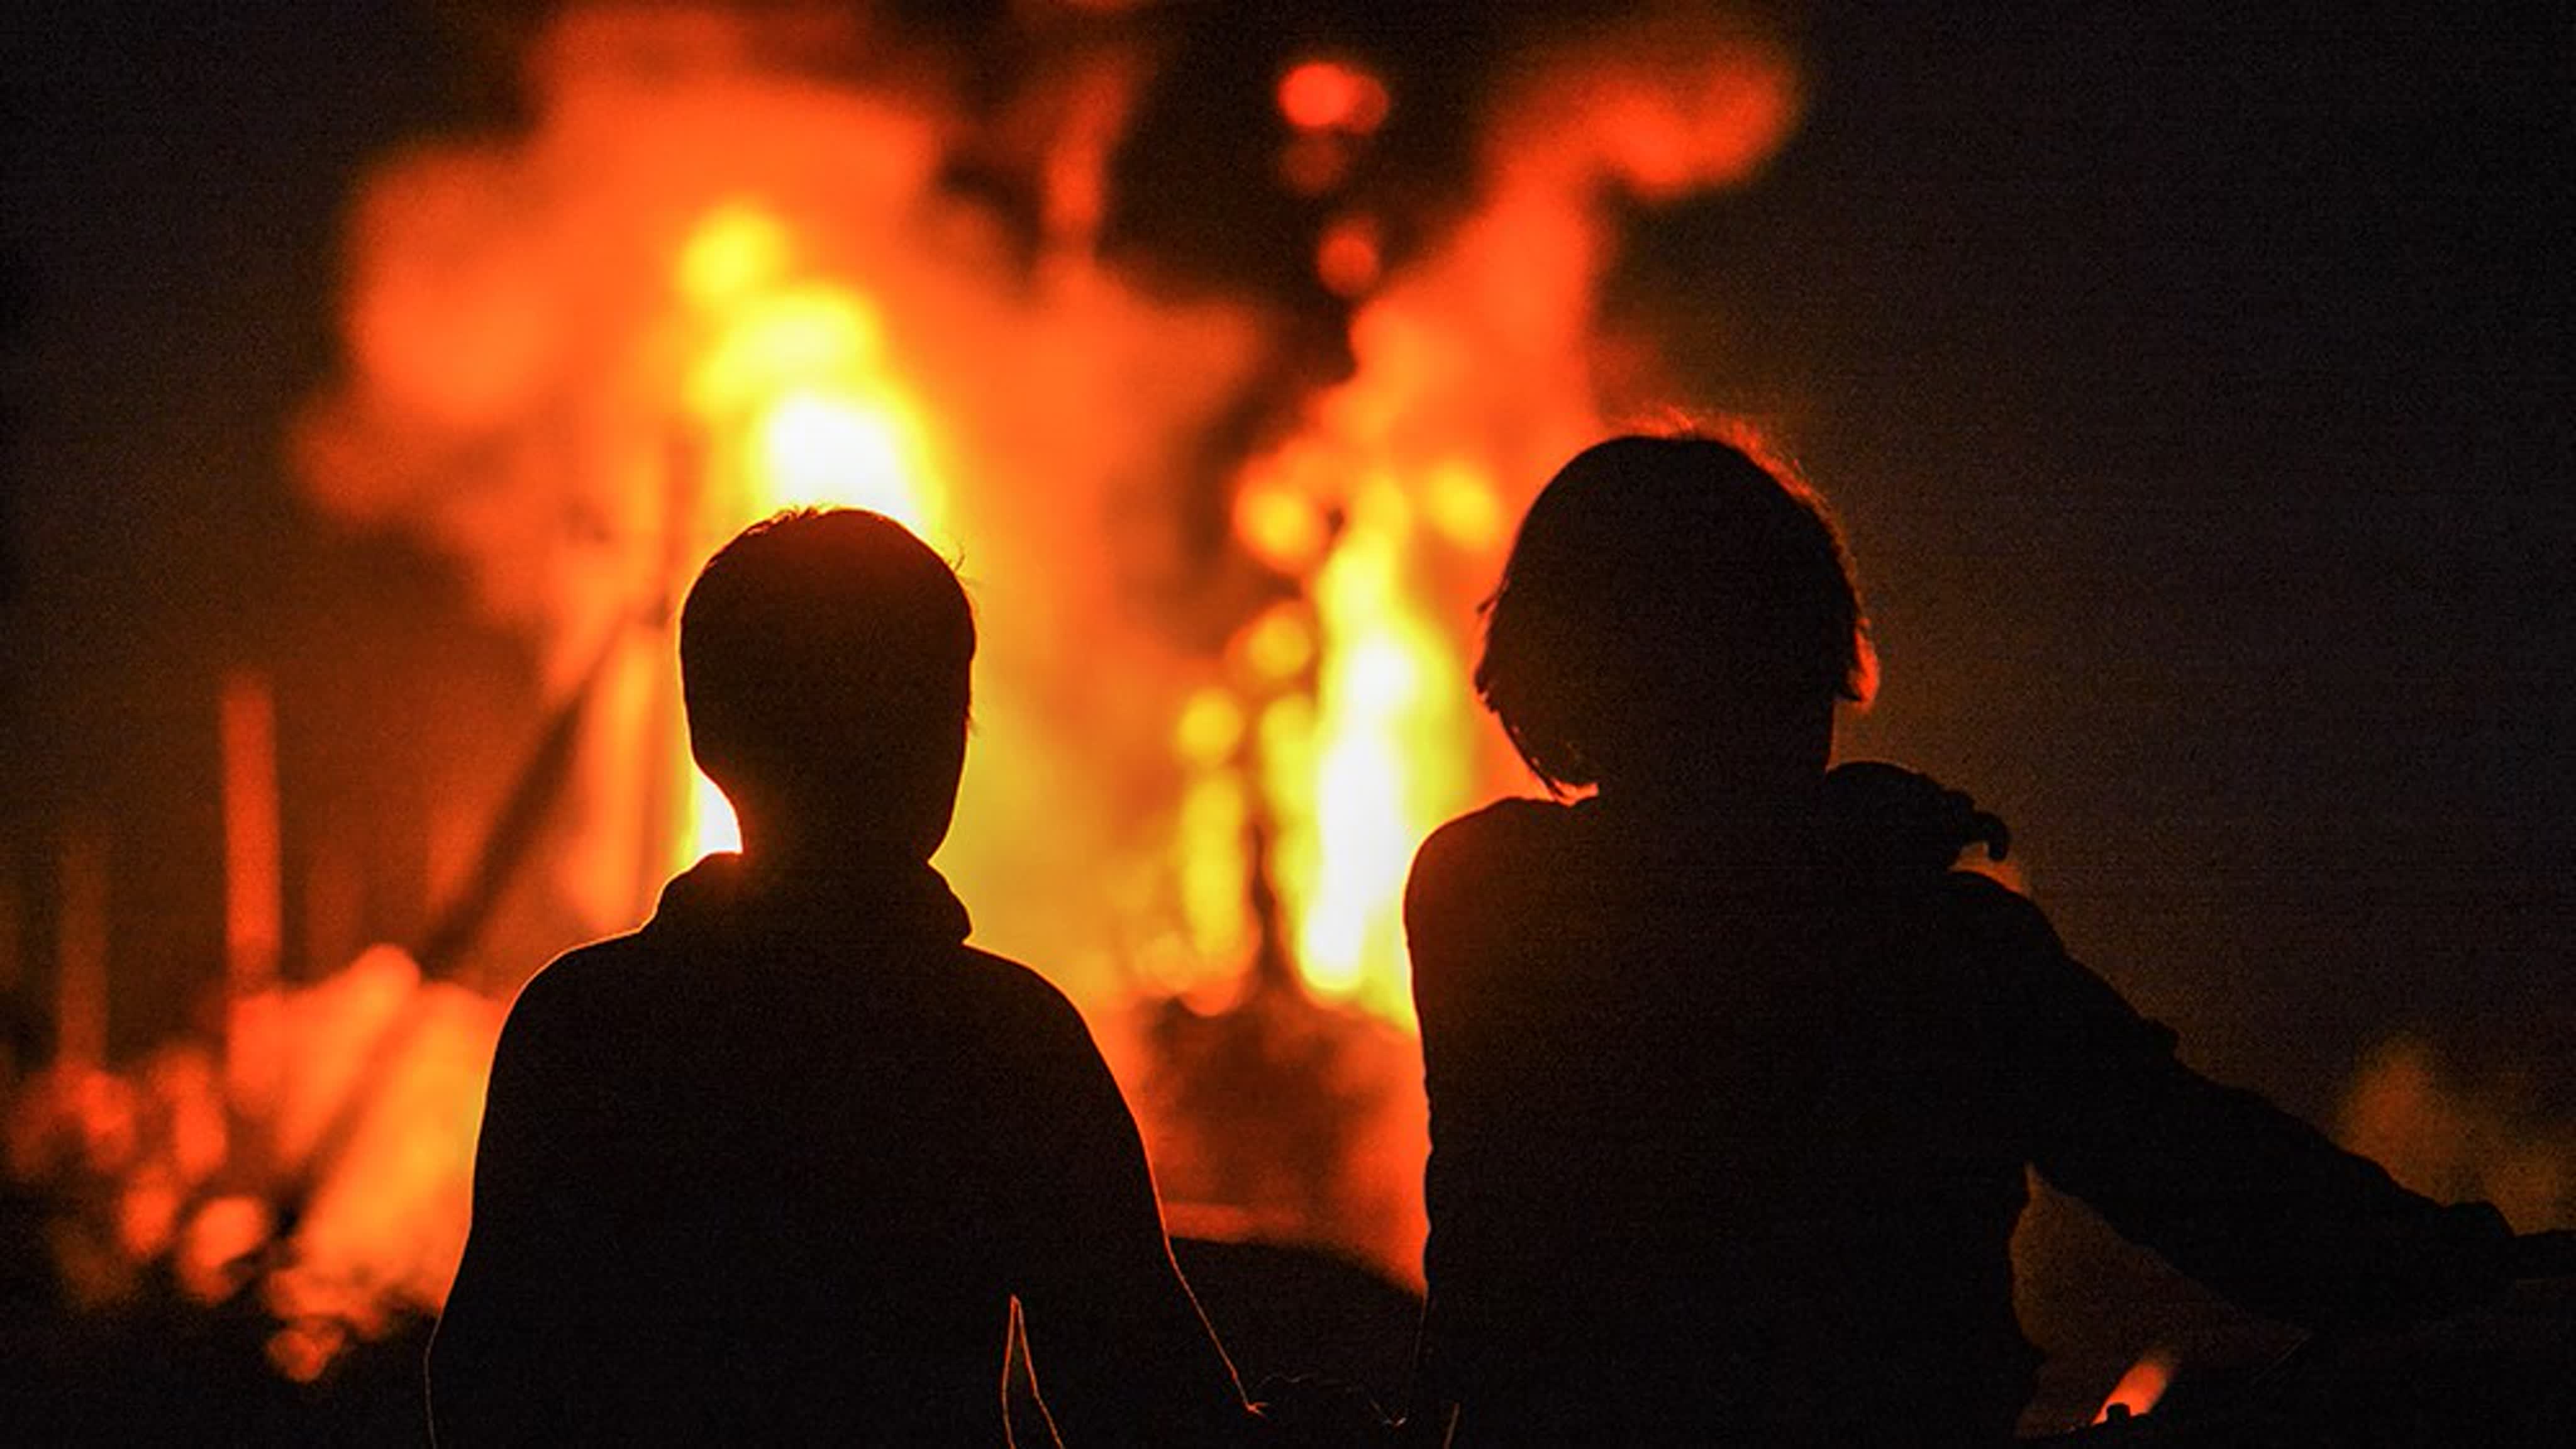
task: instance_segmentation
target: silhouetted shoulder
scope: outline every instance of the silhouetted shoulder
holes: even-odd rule
[[[1569,840],[1575,827],[1572,808],[1526,797],[1501,800],[1443,825],[1427,838],[1416,854],[1407,890],[1408,919],[1420,908],[1435,907],[1459,890],[1485,891],[1501,875],[1543,863]]]
[[[591,1036],[588,1027],[639,955],[632,935],[608,939],[570,950],[544,966],[521,987],[506,1013],[499,1049],[503,1061],[537,1052],[551,1054],[568,1049]]]
[[[614,988],[622,972],[630,972],[642,954],[637,937],[630,934],[597,941],[563,952],[531,976],[514,997],[509,1011],[513,1019],[524,1015],[533,1022],[547,1022],[578,1011],[582,1003]]]
[[[959,947],[957,990],[971,993],[1010,1022],[1015,1029],[1029,1034],[1028,1044],[1060,1050],[1098,1052],[1087,1022],[1068,995],[1037,971],[1019,962],[971,947]]]
[[[2092,1077],[2169,1066],[2177,1037],[2169,1027],[2139,1014],[2108,982],[2070,955],[2038,904],[1989,876],[1954,870],[1942,878],[1936,936],[1944,944],[1939,963],[1990,1032],[2000,1059],[2018,1063],[2027,1075]]]
[[[1951,869],[1941,879],[1940,902],[1962,935],[2000,950],[2033,955],[2062,954],[2064,949],[2058,934],[2041,909],[2026,896],[1990,876],[1972,871]]]

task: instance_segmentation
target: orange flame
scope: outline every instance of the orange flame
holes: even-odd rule
[[[783,222],[750,202],[734,202],[710,212],[682,246],[674,281],[710,339],[686,384],[687,402],[712,442],[686,574],[741,527],[787,507],[836,505],[867,508],[895,518],[941,547],[947,519],[921,408],[886,367],[881,325],[861,293],[837,282],[793,280],[794,240]],[[683,749],[677,768],[688,789],[686,817],[671,864],[682,868],[707,852],[739,848],[739,826],[723,794],[694,767]]]
[[[1361,67],[1330,60],[1310,60],[1291,67],[1280,81],[1276,98],[1283,118],[1301,130],[1334,130],[1361,133],[1373,131],[1385,120],[1391,105],[1388,90],[1380,79]]]
[[[729,807],[678,755],[667,637],[650,629],[708,552],[746,523],[793,504],[854,503],[898,516],[953,558],[972,522],[991,634],[952,868],[986,943],[1036,958],[1092,1009],[1142,983],[1182,991],[1232,979],[1254,943],[1245,885],[1266,831],[1286,942],[1315,993],[1401,1023],[1411,1015],[1398,907],[1410,855],[1429,828],[1518,776],[1465,689],[1473,619],[1527,486],[1598,433],[1593,297],[1611,238],[1595,205],[1605,179],[1656,195],[1748,176],[1796,120],[1795,68],[1772,48],[1676,7],[1686,34],[1599,34],[1521,69],[1496,105],[1476,211],[1429,235],[1355,207],[1316,239],[1315,280],[1354,304],[1351,378],[1314,399],[1301,428],[1235,479],[1235,538],[1291,595],[1245,623],[1216,662],[1133,621],[1135,600],[1197,563],[1165,529],[1181,476],[1277,372],[1283,339],[1260,298],[1173,300],[1104,267],[1092,251],[1118,138],[1152,63],[1108,58],[1021,117],[1041,234],[1019,238],[942,182],[945,150],[979,123],[924,86],[856,88],[842,72],[781,68],[780,20],[755,7],[584,7],[566,11],[532,60],[533,126],[521,136],[415,149],[375,174],[353,208],[348,373],[298,426],[298,462],[316,493],[345,516],[402,525],[471,563],[483,605],[539,642],[547,688],[562,700],[607,656],[548,883],[565,916],[597,931],[632,923],[636,883],[736,839]],[[412,1053],[369,1081],[425,1121],[469,1123],[495,1014],[453,1014],[403,961],[377,953],[311,992],[261,994],[243,1010],[236,1106],[285,1162],[331,1138],[348,1172],[373,1174],[382,1196],[325,1192],[305,1228],[312,1269],[280,1285],[280,1367],[316,1373],[360,1312],[341,1269],[430,1292],[462,1203],[454,1132],[431,1126],[438,1161],[413,1161],[370,1122],[326,1128],[360,1076],[357,1044],[410,1021]],[[1287,185],[1317,197],[1346,182],[1395,102],[1384,80],[1348,60],[1311,58],[1278,77]],[[179,1224],[171,1248],[207,1284],[270,1226],[238,1205]],[[1367,1164],[1418,1193],[1420,1126],[1390,1111]],[[173,1235],[151,1191],[133,1201],[129,1232],[156,1243]],[[1418,1202],[1381,1257],[1405,1272],[1419,1246]]]
[[[2147,1413],[2158,1403],[2170,1385],[2178,1360],[2172,1349],[2159,1347],[2148,1350],[2123,1374],[2091,1421],[2096,1424]]]

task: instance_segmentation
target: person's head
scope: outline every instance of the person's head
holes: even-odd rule
[[[681,674],[693,756],[736,806],[748,849],[758,853],[764,839],[926,860],[947,832],[963,762],[976,631],[969,602],[951,567],[896,521],[864,509],[793,510],[748,528],[711,557],[689,592],[680,619]]]
[[[1521,756],[1552,791],[1638,778],[1714,777],[1787,765],[1823,769],[1835,701],[1865,699],[1875,674],[1859,599],[1839,533],[1811,490],[1737,446],[1702,435],[1618,437],[1586,449],[1560,470],[1530,507],[1487,611],[1485,647],[1474,682]]]

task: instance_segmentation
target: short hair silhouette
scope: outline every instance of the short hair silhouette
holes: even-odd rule
[[[971,698],[970,675],[976,640],[971,605],[953,569],[900,523],[875,511],[835,508],[787,511],[745,530],[710,559],[691,589],[682,611],[679,652],[692,755],[749,819],[866,815],[890,835],[935,848],[951,810]]]
[[[1859,597],[1841,537],[1819,498],[1782,467],[1767,465],[1742,445],[1698,434],[1617,437],[1588,448],[1560,469],[1531,506],[1487,610],[1485,646],[1473,680],[1521,756],[1552,791],[1599,783],[1603,761],[1640,728],[1867,698],[1876,674]]]
[[[1857,594],[1832,523],[1808,490],[1748,449],[1704,437],[1622,437],[1584,451],[1533,503],[1492,604],[1477,683],[1526,759],[1553,788],[1597,784],[1589,800],[1502,799],[1444,824],[1419,847],[1404,900],[1430,1132],[1420,1401],[1460,1449],[1576,1444],[2011,1445],[2042,1361],[2016,1317],[2011,1242],[2036,1177],[2089,1204],[2115,1231],[2244,1306],[2306,1328],[2404,1328],[2496,1299],[2517,1247],[2494,1207],[2423,1199],[2261,1098],[2202,1078],[2174,1056],[2175,1038],[2072,958],[2040,909],[1989,877],[1950,868],[1972,839],[2001,847],[2002,824],[1933,780],[1882,762],[1830,766],[1837,701],[1867,694],[1871,668]]]
[[[971,947],[972,919],[929,858],[948,828],[966,746],[975,621],[953,569],[894,520],[855,509],[794,511],[748,529],[707,563],[681,611],[680,658],[694,754],[736,804],[743,850],[710,854],[665,885],[651,919],[633,931],[572,949],[536,974],[513,1002],[496,1046],[475,1157],[472,1226],[428,1363],[438,1443],[842,1443],[980,1447],[1010,1442],[1002,1377],[1015,1314],[1042,1396],[1021,1395],[1008,1417],[1053,1413],[1072,1444],[1229,1445],[1253,1427],[1236,1375],[1176,1268],[1137,1124],[1084,1019],[1063,993],[1026,965]]]

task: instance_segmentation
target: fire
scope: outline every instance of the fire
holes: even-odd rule
[[[697,328],[711,339],[686,384],[687,402],[709,443],[695,518],[673,518],[669,526],[690,531],[681,575],[693,575],[706,556],[740,528],[785,507],[848,505],[884,512],[939,546],[948,536],[946,510],[922,408],[892,373],[884,355],[883,326],[865,297],[853,286],[794,278],[795,240],[784,222],[749,202],[730,202],[709,213],[684,243],[673,272],[677,292],[698,313]],[[739,825],[722,793],[694,767],[682,745],[675,769],[687,788],[686,805],[672,866],[680,869],[706,853],[740,847]]]
[[[2146,1352],[2123,1374],[2092,1420],[2094,1425],[2147,1413],[2160,1401],[2170,1384],[2178,1361],[2174,1352],[2166,1348],[2153,1348]]]
[[[1281,803],[1310,806],[1287,843],[1306,852],[1297,959],[1309,982],[1328,997],[1349,998],[1397,1019],[1410,1019],[1410,997],[1400,909],[1405,872],[1422,837],[1470,801],[1476,735],[1457,643],[1428,606],[1408,570],[1417,526],[1409,497],[1393,479],[1378,479],[1355,496],[1343,538],[1317,577],[1316,608],[1322,652],[1311,782]]]
[[[104,845],[67,844],[58,914],[63,1061],[10,1125],[15,1176],[113,1180],[64,1277],[102,1297],[154,1259],[201,1298],[257,1283],[280,1327],[269,1351],[280,1372],[307,1378],[399,1308],[435,1309],[463,1233],[471,1138],[506,988],[572,937],[626,929],[671,871],[739,839],[729,806],[686,760],[669,624],[702,560],[742,526],[792,505],[852,504],[892,514],[970,571],[983,633],[974,748],[944,869],[976,912],[977,941],[1047,969],[1112,1037],[1140,997],[1221,1003],[1259,968],[1302,985],[1300,1029],[1366,1045],[1318,1099],[1346,1105],[1330,1161],[1299,1164],[1294,1231],[1332,1231],[1398,1276],[1419,1264],[1422,1127],[1400,906],[1410,856],[1439,821],[1523,780],[1466,687],[1476,613],[1528,488],[1602,429],[1594,297],[1612,245],[1604,181],[1660,196],[1748,176],[1796,119],[1795,67],[1770,45],[1678,6],[1646,31],[1562,27],[1499,76],[1478,144],[1438,163],[1474,175],[1455,211],[1413,213],[1396,154],[1415,101],[1355,54],[1297,56],[1276,74],[1277,184],[1318,219],[1296,262],[1308,295],[1192,295],[1104,257],[1123,127],[1145,124],[1159,51],[1120,26],[994,74],[1004,96],[952,94],[849,7],[567,6],[530,56],[524,130],[413,147],[377,168],[351,203],[343,370],[294,423],[293,464],[317,504],[349,522],[400,531],[460,563],[479,607],[526,640],[569,762],[542,801],[546,844],[510,884],[544,926],[428,965],[384,946],[292,990],[267,975],[280,924],[257,870],[299,815],[238,814],[237,961],[226,1044],[134,1083],[104,1071],[108,902]],[[249,806],[276,790],[260,703],[243,695],[226,748]],[[455,859],[492,827],[461,804],[423,830]]]
[[[1254,945],[1244,907],[1245,886],[1254,868],[1251,856],[1252,798],[1233,762],[1239,758],[1250,723],[1234,694],[1214,686],[1200,690],[1185,706],[1173,732],[1176,752],[1190,772],[1176,816],[1174,863],[1184,929],[1192,954],[1201,961],[1232,961],[1248,956]],[[1181,990],[1198,983],[1184,978],[1160,983],[1168,989]]]
[[[73,1064],[59,1065],[13,1101],[7,1119],[8,1169],[20,1181],[61,1183],[88,1211],[59,1225],[67,1285],[81,1301],[108,1303],[138,1291],[134,1266],[167,1259],[175,1288],[200,1304],[220,1304],[251,1284],[282,1325],[270,1347],[273,1361],[292,1377],[317,1375],[345,1340],[380,1336],[405,1312],[433,1311],[443,1300],[465,1242],[473,1142],[503,1007],[454,983],[427,982],[403,952],[380,946],[327,980],[300,988],[270,988],[236,1003],[234,1053],[264,1070],[230,1076],[204,1047],[182,1041],[154,1053],[130,1079]]]
[[[1300,130],[1374,131],[1385,121],[1392,103],[1384,83],[1364,68],[1338,61],[1312,60],[1295,65],[1281,78],[1276,99],[1283,117]]]

